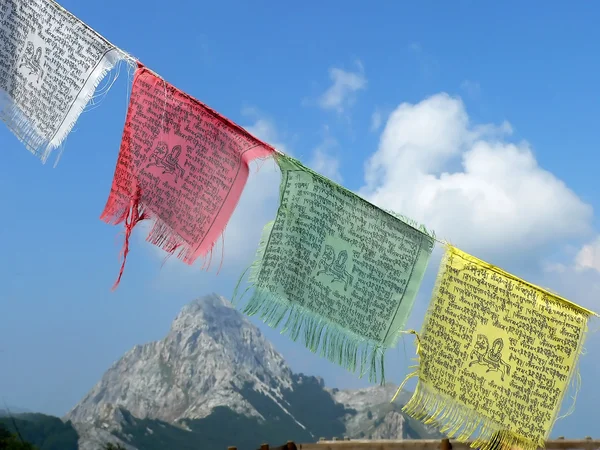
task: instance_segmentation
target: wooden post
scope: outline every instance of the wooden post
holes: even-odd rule
[[[450,450],[452,449],[452,445],[450,443],[449,439],[442,439],[441,441],[440,450]]]
[[[260,450],[269,450],[269,444],[263,443],[260,448]]]
[[[228,450],[237,450],[237,447],[235,446],[230,446],[229,445]]]

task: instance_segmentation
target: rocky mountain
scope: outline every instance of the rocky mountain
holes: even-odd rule
[[[240,449],[255,449],[263,442],[315,441],[320,437],[340,437],[405,438],[438,437],[432,430],[417,427],[399,411],[399,404],[390,405],[389,400],[394,390],[394,386],[376,387],[355,391],[327,390],[321,379],[293,373],[280,355],[255,326],[223,297],[213,294],[197,300],[185,306],[173,322],[169,334],[162,340],[135,347],[110,367],[99,382],[63,419],[71,421],[80,436],[80,449],[97,449],[100,442],[121,442],[130,450],[148,450],[162,448],[219,450],[235,444]]]
[[[22,414],[28,413],[32,412],[24,408],[21,408],[17,406],[7,405],[8,406],[0,407],[0,417],[8,416],[16,414]]]
[[[73,422],[85,422],[112,414],[111,405],[125,408],[136,417],[158,419],[168,422],[175,422],[183,418],[194,419],[206,417],[217,406],[226,406],[235,412],[253,417],[261,417],[256,408],[239,392],[246,384],[256,391],[264,394],[276,403],[281,401],[282,391],[292,386],[292,373],[282,358],[254,325],[247,320],[225,299],[216,295],[212,295],[188,304],[175,319],[167,336],[161,341],[136,346],[128,352],[107,371],[100,381],[77,406],[66,415]]]
[[[388,384],[384,386],[376,386],[355,390],[343,390],[333,389],[329,390],[335,401],[343,405],[353,412],[345,416],[344,421],[347,436],[356,439],[360,438],[377,440],[382,439],[417,439],[421,438],[434,439],[440,439],[445,437],[435,429],[405,415],[401,410],[413,393],[402,391],[394,403],[389,402],[396,392],[397,386]]]

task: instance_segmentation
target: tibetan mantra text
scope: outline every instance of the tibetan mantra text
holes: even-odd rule
[[[287,316],[283,330],[295,341],[302,332],[306,346],[315,353],[320,346],[322,355],[351,371],[360,368],[361,377],[368,370],[371,378],[383,380],[384,350],[395,344],[411,310],[434,245],[433,237],[369,203],[353,193],[305,167],[292,158],[277,155],[276,159],[282,171],[280,206],[275,220],[265,227],[257,258],[251,269],[249,280],[255,290],[245,309],[248,315],[259,314],[268,325],[276,328]]]
[[[556,418],[579,356],[587,327],[587,321],[592,312],[517,278],[454,247],[448,246],[440,269],[436,286],[419,341],[418,385],[413,396],[404,409],[410,416],[438,426],[446,435],[464,442],[476,436],[472,446],[488,450],[493,439],[504,449],[515,447],[532,450],[543,447]]]
[[[110,195],[101,219],[114,225],[125,221],[126,231],[123,265],[115,286],[119,283],[124,268],[131,231],[140,220],[149,219],[155,221],[147,240],[171,254],[177,252],[178,257],[190,265],[200,256],[208,255],[227,224],[239,200],[249,174],[249,163],[253,158],[270,156],[275,149],[250,135],[246,131],[163,80],[140,64],[136,71],[117,165]]]
[[[93,96],[97,86],[124,54],[78,19],[66,11],[53,0],[1,0],[0,5],[0,118],[28,149],[45,162],[52,151],[62,143]]]

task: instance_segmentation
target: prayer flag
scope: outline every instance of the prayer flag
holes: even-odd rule
[[[587,321],[592,312],[525,281],[454,247],[448,246],[440,268],[435,289],[418,342],[419,368],[407,377],[419,376],[416,390],[404,409],[407,414],[428,424],[435,424],[449,437],[464,442],[475,436],[472,446],[486,450],[497,444],[502,449],[518,448],[532,450],[543,447],[555,421],[570,380],[575,371],[587,328]]]
[[[93,96],[97,86],[105,76],[125,55],[93,30],[52,0],[0,0],[0,118],[25,146],[45,163],[50,153],[62,143]]]
[[[210,253],[217,239],[223,232],[239,200],[249,174],[249,162],[255,158],[270,156],[275,150],[205,105],[169,84],[139,63],[134,78],[131,96],[120,151],[110,195],[101,218],[105,222],[115,224],[125,222],[126,232],[121,271],[114,287],[120,282],[129,249],[129,240],[132,230],[138,222],[147,219],[155,220],[147,240],[171,254],[178,252],[178,257],[191,266],[198,257]]]
[[[322,355],[351,371],[359,368],[362,376],[368,369],[371,379],[383,378],[384,349],[394,346],[411,310],[434,245],[434,238],[423,229],[418,229],[373,205],[355,194],[307,168],[293,158],[277,155],[276,159],[282,171],[279,209],[275,220],[265,227],[256,260],[252,266],[249,280],[254,292],[245,309],[248,315],[259,314],[268,325],[276,327],[284,320],[283,331],[295,341],[303,331],[305,345],[315,353],[320,346]]]

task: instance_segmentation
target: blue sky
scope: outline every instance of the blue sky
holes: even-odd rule
[[[600,311],[600,234],[598,188],[600,95],[599,4],[587,3],[458,2],[378,2],[341,1],[304,3],[274,2],[119,1],[87,2],[64,0],[59,2],[113,42],[176,85],[273,144],[380,204],[422,221],[465,250],[552,289],[585,306]],[[180,308],[195,297],[215,291],[229,297],[240,273],[250,262],[263,224],[275,215],[278,173],[269,165],[253,176],[225,236],[224,267],[218,275],[171,260],[161,267],[164,254],[144,242],[143,230],[137,231],[123,281],[116,292],[109,291],[119,268],[120,229],[99,221],[110,188],[127,105],[128,73],[124,70],[100,105],[82,116],[67,142],[58,168],[40,164],[4,127],[0,127],[2,204],[0,274],[0,395],[7,403],[61,416],[85,394],[113,362],[134,345],[163,337]],[[574,414],[556,424],[553,435],[581,437],[596,432],[600,341],[592,332],[581,364],[583,383]],[[355,387],[368,385],[267,328],[261,327],[295,370],[323,376],[329,386]],[[386,375],[400,383],[415,347],[409,342],[389,352]],[[409,324],[419,329],[441,254],[436,250]]]

